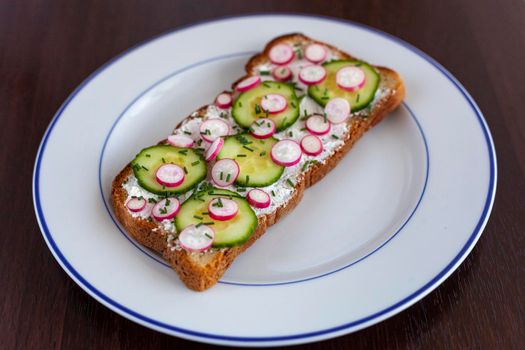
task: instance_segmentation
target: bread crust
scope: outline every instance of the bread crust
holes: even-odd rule
[[[139,217],[133,217],[125,206],[128,192],[121,186],[124,182],[133,172],[129,164],[117,176],[113,182],[112,195],[112,204],[116,217],[133,238],[143,245],[163,255],[177,273],[185,285],[192,290],[201,291],[208,289],[217,282],[239,254],[245,251],[259,238],[264,234],[268,227],[274,224],[294,209],[302,199],[305,189],[315,184],[327,175],[339,162],[365,132],[378,123],[390,112],[397,108],[401,103],[405,94],[405,88],[401,77],[394,71],[387,68],[375,66],[382,78],[388,80],[390,93],[375,103],[372,113],[366,117],[357,117],[349,119],[349,130],[343,144],[328,158],[322,163],[312,164],[300,178],[290,199],[284,204],[271,213],[258,217],[258,224],[254,233],[244,245],[232,248],[224,249],[205,254],[189,253],[184,250],[170,249],[166,242],[166,233],[159,229],[155,223]],[[247,75],[253,75],[256,66],[266,63],[269,50],[275,45],[282,43],[295,43],[299,42],[318,43],[326,46],[345,59],[356,59],[348,54],[328,44],[316,41],[298,33],[279,36],[268,43],[262,53],[253,56],[245,66]],[[197,111],[198,114],[205,112],[206,105]],[[233,84],[235,86],[245,76]]]

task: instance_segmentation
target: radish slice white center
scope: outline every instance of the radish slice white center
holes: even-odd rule
[[[271,151],[271,155],[272,159],[276,164],[284,166],[292,166],[296,164],[300,161],[302,154],[301,148],[298,143],[292,140],[285,139],[280,141],[273,145]]]
[[[336,74],[336,82],[339,87],[346,90],[350,91],[354,91],[359,89],[364,86],[365,82],[365,73],[361,68],[353,66],[348,67],[344,67],[338,70]]]
[[[324,46],[323,46],[319,44],[310,44],[305,50],[305,55],[306,59],[314,63],[319,63],[325,60],[325,59],[327,55],[327,51]]]
[[[305,125],[308,131],[313,134],[316,135],[322,135],[327,134],[330,130],[330,124],[327,119],[323,118],[325,117],[317,114],[314,114],[307,119]]]
[[[329,121],[332,123],[337,124],[346,121],[350,113],[351,108],[349,103],[346,99],[342,98],[334,98],[327,103],[325,107],[325,112]]]
[[[236,161],[228,158],[224,158],[216,162],[211,171],[212,180],[217,186],[224,187],[228,186],[234,183],[238,176],[240,171],[240,169]]]
[[[293,60],[294,56],[294,52],[291,46],[286,44],[278,44],[271,48],[270,52],[269,53],[269,57],[272,62],[278,65],[283,65],[288,63]]]
[[[275,133],[276,129],[276,125],[274,121],[268,118],[262,118],[253,122],[250,128],[251,134],[255,137],[261,139],[269,138],[270,137]]]
[[[207,150],[205,155],[205,159],[206,161],[210,161],[216,158],[217,156],[224,144],[224,140],[221,138],[217,138],[216,140],[212,142],[212,143]]]
[[[316,84],[321,82],[325,79],[326,75],[326,70],[321,66],[316,65],[313,65],[302,68],[299,73],[299,78],[304,84],[311,85]]]
[[[175,198],[167,198],[163,199],[155,204],[152,210],[152,216],[158,221],[167,220],[171,219],[176,216],[180,209],[180,202]]]
[[[312,156],[318,155],[322,152],[323,148],[322,142],[321,141],[317,136],[313,135],[308,135],[304,137],[303,137],[300,142],[302,150],[307,154],[310,155],[314,155]]]
[[[212,219],[217,220],[224,221],[229,220],[236,216],[238,212],[238,204],[233,200],[226,198],[218,197],[209,202],[208,209],[209,214]]]
[[[198,227],[195,225],[190,225],[181,231],[178,238],[180,246],[184,249],[191,252],[201,252],[211,247],[215,236],[215,234],[212,228],[206,225],[201,225]]]
[[[257,208],[265,208],[269,206],[270,204],[270,197],[265,191],[258,189],[252,189],[247,193],[247,197],[249,204]]]
[[[127,201],[126,206],[130,211],[135,212],[139,212],[143,210],[146,205],[146,200],[143,198],[132,198]]]
[[[180,185],[184,181],[185,175],[184,170],[179,166],[175,164],[164,164],[157,169],[156,174],[156,178],[157,182],[164,186],[169,187],[176,187]]]
[[[289,80],[292,76],[292,72],[290,68],[289,67],[285,67],[277,66],[279,67],[275,67],[272,71],[272,76],[278,81],[285,81]]]
[[[230,93],[222,93],[217,96],[215,101],[218,107],[223,109],[228,108],[231,106],[232,102],[232,97]]]
[[[168,139],[168,143],[176,147],[187,148],[189,148],[193,146],[194,142],[194,140],[190,137],[186,135],[169,135],[167,141]]]
[[[241,92],[249,90],[257,86],[261,81],[261,80],[260,76],[252,76],[243,80],[237,84],[236,89]]]
[[[201,124],[200,128],[200,132],[201,136],[204,140],[208,142],[214,142],[217,138],[228,135],[230,132],[230,128],[229,124],[224,121],[220,119],[208,119]]]
[[[284,111],[287,107],[287,102],[286,98],[282,95],[278,94],[266,94],[268,95],[263,96],[261,100],[261,105],[262,109],[272,114],[277,113]]]

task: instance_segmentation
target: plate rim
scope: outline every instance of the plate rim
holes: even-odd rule
[[[62,104],[51,120],[43,136],[36,155],[32,181],[33,204],[40,229],[48,247],[59,264],[66,272],[81,288],[98,301],[115,312],[140,324],[165,333],[189,339],[213,343],[255,345],[271,345],[301,343],[328,338],[358,330],[379,322],[407,308],[423,298],[450,276],[465,259],[476,244],[486,225],[494,203],[497,181],[497,161],[494,143],[485,118],[474,100],[457,79],[437,61],[416,47],[401,39],[383,31],[355,21],[327,16],[288,12],[265,12],[219,17],[195,22],[169,30],[130,47],[112,58],[97,69],[81,82]],[[465,244],[452,260],[433,278],[421,287],[398,302],[371,315],[342,325],[321,330],[291,335],[256,337],[246,337],[212,334],[180,328],[151,319],[132,310],[105,295],[83,278],[66,259],[56,244],[48,229],[40,203],[39,188],[39,170],[47,141],[61,114],[80,91],[92,80],[120,59],[138,49],[161,38],[196,26],[233,19],[253,18],[265,16],[276,16],[315,19],[356,27],[379,35],[404,47],[424,59],[441,73],[456,87],[466,100],[477,118],[487,145],[490,167],[489,188],[480,218]]]

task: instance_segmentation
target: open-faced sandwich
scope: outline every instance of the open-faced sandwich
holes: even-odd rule
[[[117,218],[131,236],[143,245],[163,255],[187,286],[194,290],[202,291],[214,285],[239,254],[253,244],[268,228],[293,209],[301,200],[304,190],[324,177],[350,149],[363,133],[383,119],[388,113],[398,107],[404,96],[404,85],[399,75],[390,69],[371,65],[332,46],[299,34],[289,34],[277,38],[268,43],[263,52],[252,57],[246,65],[246,75],[233,84],[232,91],[221,92],[213,103],[202,107],[180,122],[171,135],[156,145],[143,149],[114,179],[112,193],[112,204]]]

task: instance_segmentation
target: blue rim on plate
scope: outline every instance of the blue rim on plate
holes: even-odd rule
[[[153,252],[142,246],[129,236],[114,217],[107,199],[104,194],[102,183],[102,164],[107,144],[115,128],[133,105],[154,88],[167,80],[174,77],[179,74],[200,66],[210,63],[226,59],[254,55],[254,51],[247,52],[239,52],[212,57],[189,65],[176,70],[168,74],[149,86],[134,98],[122,111],[118,116],[110,128],[106,136],[99,156],[98,175],[99,188],[101,199],[110,218],[121,234],[136,248],[151,259],[168,268],[172,268]],[[248,283],[228,281],[219,281],[219,283],[241,286],[273,286],[291,284],[309,281],[336,273],[352,266],[362,261],[372,255],[391,241],[408,223],[414,215],[418,208],[425,194],[429,176],[430,162],[428,143],[423,129],[415,114],[406,102],[402,102],[403,107],[407,110],[412,119],[415,123],[421,136],[425,150],[425,177],[420,195],[413,209],[401,225],[383,242],[371,251],[341,267],[335,269],[321,274],[300,279],[288,281],[263,283]]]
[[[481,112],[471,97],[461,84],[442,66],[422,51],[402,40],[382,31],[351,21],[334,18],[291,13],[292,14],[280,13],[276,14],[266,13],[241,16],[233,16],[199,22],[167,32],[129,49],[110,60],[94,72],[80,84],[61,106],[53,118],[44,135],[37,153],[33,176],[33,199],[38,222],[45,239],[53,254],[59,263],[73,279],[80,286],[99,301],[111,309],[144,325],[157,329],[210,341],[215,340],[252,343],[256,342],[263,343],[311,338],[326,335],[375,321],[379,321],[396,312],[408,307],[419,300],[430,292],[454,271],[470,252],[479,238],[486,223],[491,210],[495,195],[497,171],[494,145],[486,123]],[[331,22],[341,23],[375,33],[408,49],[425,60],[441,72],[458,90],[464,97],[472,109],[479,123],[486,142],[490,165],[490,172],[489,185],[485,202],[481,216],[469,238],[457,255],[433,278],[417,290],[401,300],[382,310],[361,319],[338,326],[307,333],[268,337],[241,337],[204,333],[181,328],[151,319],[132,310],[105,295],[83,278],[66,259],[56,244],[48,228],[41,206],[39,188],[39,179],[42,156],[51,132],[65,109],[77,94],[94,78],[117,60],[144,45],[165,36],[203,23],[216,22],[234,18],[244,18],[264,16],[291,16],[316,19]]]

